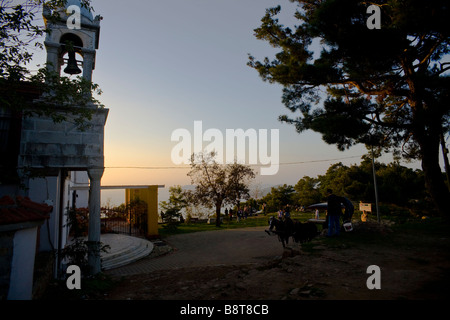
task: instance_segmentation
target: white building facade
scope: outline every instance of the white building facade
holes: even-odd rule
[[[104,130],[109,110],[91,103],[92,118],[86,122],[86,128],[81,129],[76,123],[75,117],[65,113],[67,120],[57,123],[49,116],[23,118],[18,166],[25,189],[24,193],[34,202],[51,204],[54,209],[48,222],[42,228],[40,234],[40,250],[62,250],[68,241],[67,210],[75,206],[78,208],[89,207],[89,229],[88,242],[90,246],[89,263],[92,275],[101,271],[100,256],[94,253],[99,251],[100,239],[100,210],[101,204],[100,193],[101,179],[104,169]],[[70,0],[65,7],[76,5],[80,8],[80,29],[68,28],[66,8],[60,10],[61,22],[47,22],[47,26],[51,31],[47,36],[44,43],[47,51],[47,68],[60,74],[79,74],[85,79],[91,81],[99,38],[101,16],[94,17],[89,10],[81,6],[80,1]],[[29,169],[40,170],[41,174],[34,176],[28,174]],[[44,19],[51,13],[44,8]],[[61,266],[57,260],[56,270]],[[75,71],[66,70],[75,67]],[[62,107],[60,112],[65,112]]]

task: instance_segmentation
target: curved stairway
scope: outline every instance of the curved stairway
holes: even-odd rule
[[[102,270],[107,270],[126,265],[148,256],[154,248],[153,243],[145,239],[125,235],[119,234],[102,234],[100,240],[102,244],[110,246],[110,249],[106,252],[101,252]]]

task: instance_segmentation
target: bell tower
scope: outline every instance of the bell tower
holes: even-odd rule
[[[65,73],[66,75],[81,74],[87,80],[92,81],[92,73],[95,68],[95,64],[96,50],[98,49],[100,30],[100,22],[102,17],[98,15],[94,17],[89,9],[81,5],[81,1],[77,0],[67,0],[64,8],[58,9],[53,12],[48,8],[44,7],[43,15],[47,27],[50,31],[47,35],[44,44],[47,51],[47,68],[60,74]],[[55,16],[59,16],[59,19],[54,19]]]
[[[85,174],[83,181],[89,181],[88,194],[89,219],[88,238],[88,262],[92,275],[101,271],[100,247],[101,215],[101,180],[104,170],[104,131],[109,109],[90,103],[86,106],[92,114],[82,122],[86,127],[81,129],[77,123],[76,115],[65,105],[65,101],[52,100],[52,93],[43,92],[46,97],[43,101],[57,113],[63,115],[65,120],[56,123],[51,115],[32,113],[24,115],[20,135],[20,148],[17,167],[23,184],[30,187],[20,191],[27,197],[38,199],[43,190],[47,190],[47,200],[51,195],[54,202],[54,212],[49,223],[52,227],[46,227],[54,234],[50,240],[53,248],[62,249],[66,244],[67,205],[72,197],[72,186],[76,183],[71,179],[73,172],[80,172]],[[79,75],[91,82],[92,74],[95,67],[96,50],[98,49],[101,16],[94,17],[90,11],[82,6],[80,0],[67,0],[65,6],[57,9],[43,8],[43,15],[48,32],[44,42],[47,52],[47,69],[61,75]],[[54,187],[36,182],[28,173],[29,169],[39,169],[45,177],[55,182]],[[58,258],[54,265],[59,269],[63,264]],[[73,108],[77,107],[78,101],[73,101]]]

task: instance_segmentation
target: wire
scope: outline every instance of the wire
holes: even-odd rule
[[[364,155],[359,155],[357,156],[353,156],[338,158],[330,159],[314,160],[297,162],[283,163],[278,164],[280,165],[292,165],[299,164],[312,163],[325,162],[341,160],[355,158],[360,158]],[[265,166],[263,165],[258,165],[261,166]]]
[[[290,162],[275,164],[271,163],[267,164],[252,164],[248,166],[256,167],[262,167],[270,165],[274,166],[275,165],[296,165],[301,164],[314,163],[334,161],[347,159],[358,158],[362,157],[364,155],[357,155],[353,156],[338,158],[326,159],[316,160],[302,161],[294,162]],[[105,169],[132,169],[153,170],[157,170],[178,169],[190,169],[190,166],[106,166]]]
[[[188,169],[191,167],[185,166],[165,166],[157,167],[135,166],[105,166],[105,169],[141,169],[148,170],[167,169]]]

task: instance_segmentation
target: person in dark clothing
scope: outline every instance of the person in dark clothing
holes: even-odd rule
[[[349,221],[351,221],[354,211],[354,206],[350,200],[349,199],[344,197],[343,199],[343,203],[345,207],[345,209],[343,219],[344,222]]]
[[[327,190],[328,195],[327,200],[327,204],[328,226],[328,236],[332,236],[334,235],[338,236],[340,232],[340,217],[342,214],[341,203],[343,202],[343,198],[335,195],[331,189]]]

